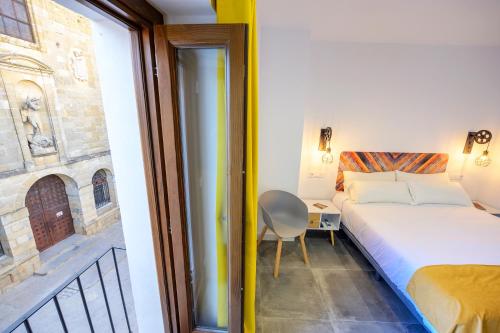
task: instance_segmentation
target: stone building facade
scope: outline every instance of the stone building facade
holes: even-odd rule
[[[89,235],[96,233],[119,219],[119,210],[115,193],[114,178],[93,44],[92,25],[89,20],[49,0],[1,0],[10,1],[18,16],[18,36],[14,30],[8,31],[7,23],[15,22],[8,8],[0,16],[4,24],[0,30],[0,292],[33,274],[40,265],[39,252],[74,233]],[[27,16],[16,10],[25,3]],[[23,20],[30,24],[31,34],[26,29]]]

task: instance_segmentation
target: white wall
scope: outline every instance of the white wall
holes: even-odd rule
[[[130,32],[114,23],[107,20],[94,21],[93,28],[97,65],[99,73],[109,140],[112,153],[118,199],[120,205],[123,229],[127,251],[131,282],[135,306],[135,311],[140,332],[163,332],[163,323],[153,245],[140,139],[139,125],[133,80]]]
[[[216,23],[216,20],[215,15],[203,15],[195,16],[189,15],[181,16],[171,15],[167,15],[166,20],[167,24],[207,24]]]
[[[500,112],[500,36],[498,28],[500,5],[491,1],[444,1],[437,7],[427,1],[413,3],[394,0],[384,0],[376,3],[361,0],[341,1],[287,2],[283,0],[258,1],[260,49],[260,167],[259,192],[278,187],[308,198],[329,198],[333,195],[339,153],[344,150],[421,152],[444,152],[450,154],[449,170],[454,177],[461,174],[465,156],[461,154],[468,130],[491,129],[495,137],[499,134]],[[500,207],[500,200],[495,193],[500,183],[499,145],[493,142],[490,149],[494,164],[485,169],[474,166],[471,158],[465,165],[463,182],[473,197]],[[316,150],[321,126],[332,126],[335,163],[327,166],[321,164],[321,154]],[[472,156],[480,155],[480,147],[476,147]],[[311,174],[323,176],[311,179]]]
[[[301,31],[285,30],[268,28],[261,30],[259,62],[260,102],[259,118],[259,191],[262,192],[273,189],[278,189],[296,193],[298,187],[300,164],[300,153],[301,149],[304,111],[307,107],[307,94],[303,91],[308,88],[308,67],[307,34]]]

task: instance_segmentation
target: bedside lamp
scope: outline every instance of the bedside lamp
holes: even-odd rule
[[[478,166],[487,167],[491,162],[491,158],[489,157],[489,153],[488,149],[492,138],[492,133],[487,130],[482,130],[475,132],[469,132],[466,141],[463,152],[465,154],[471,154],[473,146],[475,142],[479,144],[487,144],[487,148],[480,156],[475,159],[475,164]]]
[[[491,158],[488,157],[489,152],[487,148],[482,154],[482,155],[476,158],[475,160],[475,164],[478,166],[487,167],[491,162]]]
[[[333,162],[333,155],[331,152],[331,145],[332,131],[331,127],[325,127],[327,128],[322,128],[320,134],[320,139],[318,149],[319,151],[323,151],[325,152],[322,157],[322,162],[328,164],[334,163]]]

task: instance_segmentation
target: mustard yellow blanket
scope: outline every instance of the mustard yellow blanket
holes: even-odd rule
[[[407,291],[420,310],[439,333],[500,333],[500,266],[474,265],[436,265],[423,267],[414,273],[407,287]]]

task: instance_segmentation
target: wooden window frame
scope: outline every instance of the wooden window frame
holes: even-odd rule
[[[226,52],[226,62],[229,69],[228,82],[228,141],[229,145],[228,154],[228,272],[228,331],[232,333],[242,332],[243,231],[244,218],[245,126],[245,50],[246,26],[242,24],[193,24],[189,25],[173,25],[157,26],[155,30],[155,42],[157,50],[157,60],[160,86],[163,92],[159,98],[162,111],[163,143],[166,149],[165,154],[172,243],[175,260],[174,265],[179,316],[180,331],[200,333],[226,331],[211,330],[195,326],[193,318],[193,302],[188,251],[186,207],[184,191],[180,118],[178,100],[176,49],[191,48],[224,48]]]
[[[150,220],[143,223],[151,223],[152,234],[164,327],[165,332],[179,333],[178,311],[174,289],[175,283],[172,278],[172,260],[171,237],[169,233],[169,213],[167,203],[165,168],[163,159],[164,151],[162,140],[161,116],[159,106],[159,94],[157,78],[155,74],[155,64],[154,25],[163,24],[163,15],[151,5],[144,0],[75,0],[87,7],[107,17],[117,23],[129,29],[132,43],[134,80],[136,95],[143,157],[150,215]]]
[[[155,25],[160,25],[164,23],[163,15],[145,0],[75,0],[87,7],[105,16],[124,27],[128,28],[131,33],[133,69],[143,157],[150,215],[150,221],[145,223],[151,223],[152,235],[164,328],[165,333],[186,333],[185,309],[180,305],[187,304],[187,299],[183,300],[177,294],[177,290],[183,286],[176,286],[173,251],[172,245],[174,241],[171,232],[171,212],[169,211],[166,152],[170,147],[165,145],[164,138],[168,129],[164,127],[165,117],[160,110],[160,95],[156,73],[156,62],[154,32]],[[229,328],[231,332],[241,332],[242,319],[242,308],[229,310],[239,313],[236,319],[230,317]],[[241,298],[242,292],[241,287],[237,290],[233,289],[228,290],[230,294],[237,293]],[[230,260],[242,260],[242,253],[237,257]],[[244,138],[244,128],[239,128]],[[193,332],[198,333],[203,332],[194,328]]]

